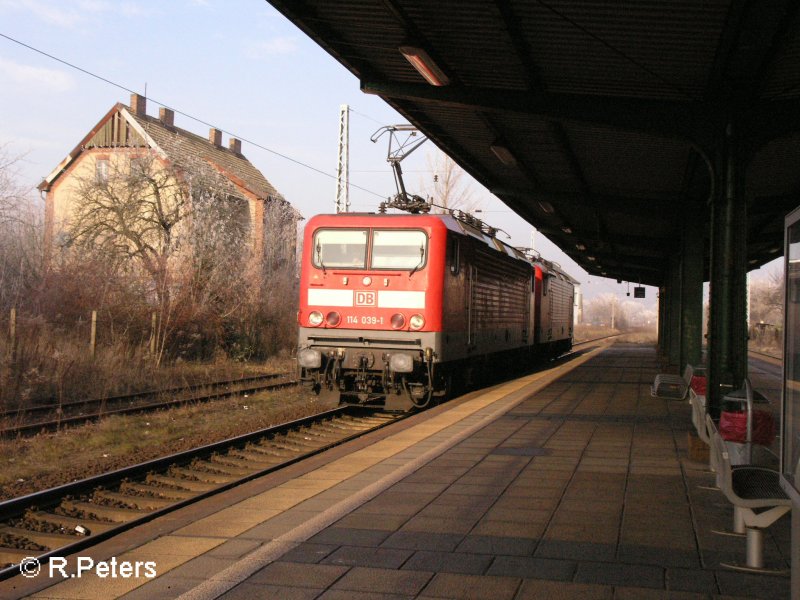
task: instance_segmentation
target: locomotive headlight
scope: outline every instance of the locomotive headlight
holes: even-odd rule
[[[413,371],[413,358],[407,354],[397,353],[391,355],[389,363],[391,370],[396,373],[407,373]]]
[[[402,329],[405,324],[405,318],[401,313],[397,313],[391,316],[391,325],[393,329]]]
[[[409,321],[409,325],[412,330],[418,330],[422,328],[425,324],[425,320],[424,320],[423,316],[419,315],[420,314],[416,314],[411,317]]]
[[[321,353],[317,350],[309,348],[305,348],[300,350],[299,350],[297,355],[298,363],[301,367],[308,368],[320,368],[321,364]]]
[[[332,327],[335,327],[339,325],[341,320],[341,317],[339,313],[335,311],[327,313],[326,320],[327,324]]]
[[[365,286],[367,286],[371,285],[372,281],[372,278],[368,276],[364,276],[362,280],[362,284]]]
[[[308,321],[310,325],[316,327],[322,324],[323,320],[323,316],[321,312],[317,311],[312,311],[308,317]]]

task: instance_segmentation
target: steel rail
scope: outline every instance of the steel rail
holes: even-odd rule
[[[128,402],[146,398],[157,397],[161,395],[195,391],[199,389],[214,388],[264,380],[270,380],[289,375],[288,373],[277,373],[245,377],[236,379],[192,384],[184,386],[176,386],[162,389],[137,392],[109,397],[75,400],[60,403],[52,401],[48,404],[39,404],[0,412],[0,420],[21,418],[28,414],[51,411],[62,411],[66,409],[94,404],[108,404]]]
[[[0,438],[6,438],[24,435],[29,435],[45,431],[54,431],[70,425],[79,425],[98,420],[114,415],[134,414],[153,411],[182,405],[194,402],[202,402],[263,391],[281,389],[298,385],[298,381],[290,380],[285,382],[271,383],[266,383],[253,386],[222,391],[152,403],[142,404],[123,408],[104,410],[94,413],[71,416],[63,416],[47,421],[39,421],[31,423],[26,423],[0,428]]]
[[[38,510],[52,508],[67,497],[86,495],[109,486],[144,477],[155,472],[165,472],[172,467],[189,464],[193,460],[209,457],[221,451],[241,448],[254,441],[268,438],[316,424],[323,424],[337,417],[366,417],[382,414],[377,411],[349,406],[343,406],[314,415],[173,454],[20,497],[0,502],[0,524],[25,515],[26,511],[34,507]],[[54,556],[62,556],[82,550],[125,531],[153,520],[163,515],[293,464],[398,421],[414,413],[387,415],[380,424],[336,439],[328,443],[309,449],[276,464],[261,468],[206,491],[199,491],[196,495],[150,511],[139,517],[120,523],[115,523],[113,528],[91,534],[86,537],[76,537],[76,541],[37,555],[37,551],[31,550],[31,556],[43,564]],[[18,564],[0,569],[0,581],[20,573]]]

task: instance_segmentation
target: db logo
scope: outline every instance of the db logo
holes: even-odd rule
[[[355,306],[376,306],[376,292],[372,291],[355,291]]]

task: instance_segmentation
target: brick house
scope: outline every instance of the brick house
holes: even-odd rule
[[[45,255],[47,261],[60,245],[69,227],[70,213],[81,182],[91,178],[99,181],[108,176],[109,170],[131,164],[145,153],[155,156],[159,164],[166,166],[183,164],[188,160],[209,167],[225,181],[225,196],[247,206],[243,216],[246,221],[253,255],[259,257],[270,255],[270,263],[276,259],[293,265],[295,261],[296,226],[300,216],[257,168],[241,154],[241,140],[230,138],[227,148],[222,145],[222,131],[211,127],[208,138],[204,138],[174,125],[174,111],[161,107],[157,118],[146,114],[146,98],[132,93],[130,107],[117,102],[56,168],[39,184],[38,189],[45,194]]]

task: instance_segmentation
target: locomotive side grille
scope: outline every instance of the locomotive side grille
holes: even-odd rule
[[[530,298],[530,285],[531,271],[525,266],[506,261],[499,261],[494,257],[478,250],[475,255],[474,263],[477,268],[477,276],[473,286],[472,299],[476,322],[479,329],[500,329],[505,328],[520,331],[527,327]]]
[[[562,339],[571,335],[573,295],[571,284],[564,282],[552,278],[549,292],[551,310],[550,319],[551,333],[552,339]]]

